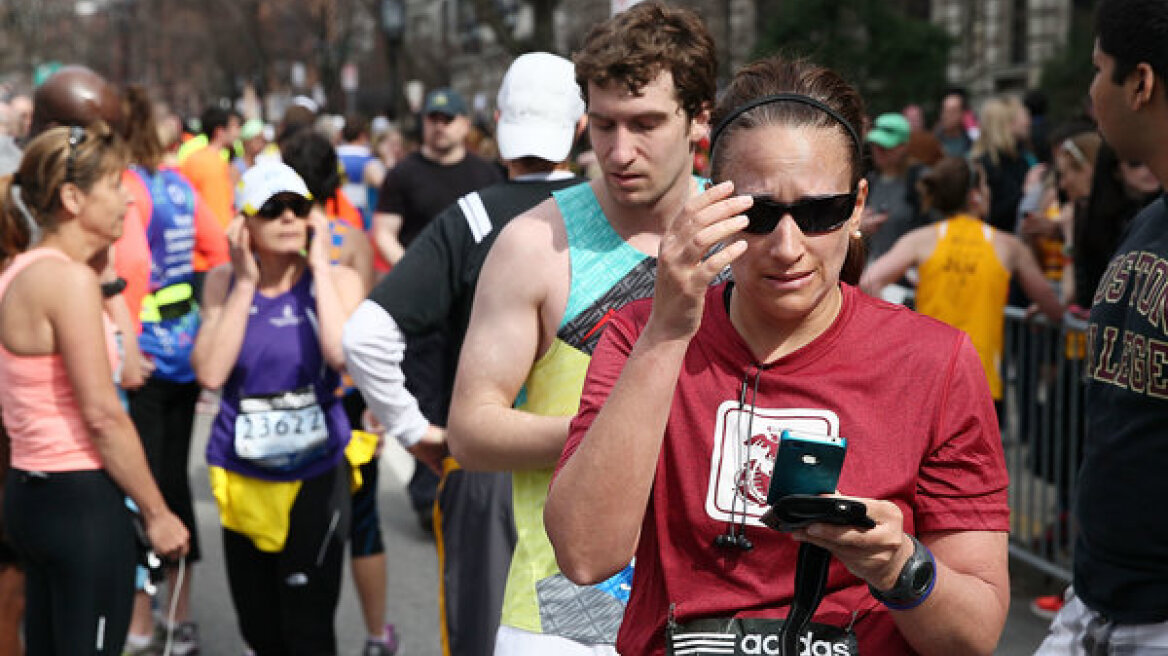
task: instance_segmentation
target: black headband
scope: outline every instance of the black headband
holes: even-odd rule
[[[723,118],[713,130],[710,143],[710,152],[712,157],[719,137],[729,124],[746,112],[763,105],[781,102],[792,102],[799,103],[813,107],[829,115],[845,128],[855,143],[858,152],[862,152],[862,146],[860,138],[854,127],[836,111],[824,103],[807,95],[791,93],[780,93],[755,99],[736,108]]]

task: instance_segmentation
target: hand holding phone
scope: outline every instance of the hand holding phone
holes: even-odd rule
[[[329,226],[327,217],[315,206],[308,217],[305,249],[304,253],[311,268],[326,268],[331,265],[329,249]]]
[[[258,263],[254,255],[255,249],[254,237],[247,228],[245,216],[240,212],[228,226],[226,232],[234,276],[239,280],[257,281],[259,277]]]

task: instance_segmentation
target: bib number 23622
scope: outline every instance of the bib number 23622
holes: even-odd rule
[[[240,410],[235,422],[235,449],[239,457],[263,466],[278,469],[288,467],[325,444],[329,435],[323,411],[311,387],[273,395],[246,397],[240,400]]]

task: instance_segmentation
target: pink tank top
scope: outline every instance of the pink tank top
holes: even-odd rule
[[[30,471],[58,472],[103,469],[103,464],[80,415],[80,409],[60,354],[27,356],[12,354],[0,341],[0,403],[4,424],[11,441],[11,463],[14,468]],[[66,255],[54,249],[40,247],[16,256],[0,277],[0,300],[2,300],[9,284],[27,266],[46,257],[68,259]],[[112,369],[116,369],[118,358],[113,323],[103,314],[106,348]]]

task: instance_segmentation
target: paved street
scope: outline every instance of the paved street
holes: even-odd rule
[[[406,453],[395,445],[388,445],[383,455],[379,501],[389,563],[389,619],[397,625],[402,644],[401,656],[435,656],[441,653],[437,629],[436,560],[433,541],[422,532],[410,508],[404,489],[413,466]],[[192,478],[205,562],[196,569],[192,605],[194,618],[200,625],[202,652],[205,656],[235,656],[243,653],[244,646],[236,624],[222,557],[222,543],[216,507],[209,489],[204,453],[209,418],[201,415],[197,421],[191,459]],[[340,654],[346,656],[359,654],[365,635],[359,607],[346,562],[345,580],[337,621]]]
[[[996,652],[998,656],[1030,656],[1046,636],[1049,622],[1039,618],[1032,613],[1029,606],[1035,596],[1061,593],[1066,586],[1017,562],[1011,562],[1012,599],[1010,612],[1003,637]]]
[[[436,564],[433,542],[419,529],[404,493],[405,482],[412,471],[412,463],[405,452],[390,444],[383,455],[379,499],[389,561],[389,616],[398,628],[402,641],[401,656],[437,656],[441,651],[437,635]],[[209,490],[203,456],[208,418],[201,415],[196,426],[196,435],[192,449],[192,473],[205,561],[196,571],[193,606],[194,620],[199,621],[204,655],[209,656],[234,656],[243,653],[244,647],[236,626],[222,559],[222,548],[216,508]],[[1012,564],[1014,589],[1012,606],[1004,637],[997,652],[1001,656],[1025,656],[1031,654],[1046,634],[1046,622],[1031,615],[1028,606],[1033,596],[1058,590],[1059,586],[1036,574],[1026,571],[1018,564]],[[340,654],[346,656],[358,654],[363,642],[364,632],[351,579],[347,571],[337,620]]]

